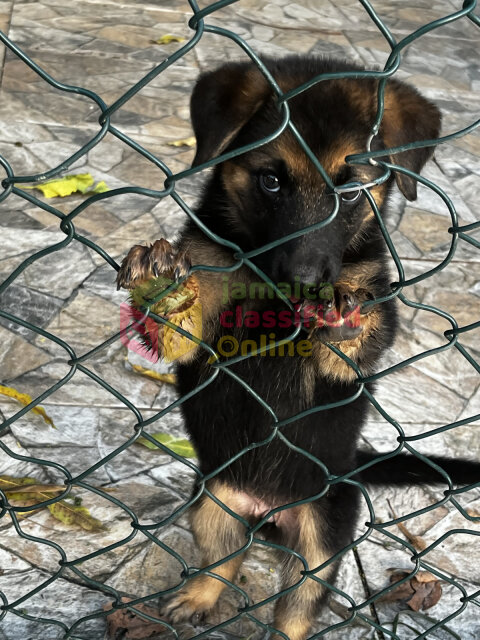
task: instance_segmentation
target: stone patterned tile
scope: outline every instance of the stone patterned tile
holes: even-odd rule
[[[72,608],[78,612],[78,617],[89,614],[93,611],[101,610],[103,605],[108,601],[105,596],[87,587],[76,584],[74,580],[60,578],[58,582],[44,590],[37,596],[30,599],[28,611],[29,615],[41,618],[46,610],[55,610],[57,619],[70,623]],[[48,623],[39,627],[39,623],[34,620],[30,620],[9,613],[3,624],[2,634],[6,640],[15,640],[19,637],[34,637],[41,633],[42,640],[56,640],[58,636],[58,626]],[[26,594],[49,578],[49,573],[32,567],[28,570],[13,571],[2,580],[5,590],[10,593]],[[100,639],[104,632],[104,622],[102,618],[95,618],[78,627],[87,637]]]
[[[472,415],[476,412],[470,401],[480,384],[478,373],[457,349],[452,348],[420,360],[390,377],[383,378],[379,386],[378,396],[381,403],[385,402],[385,408],[391,407],[399,420],[409,422],[445,423],[459,419],[460,415]],[[475,322],[480,310],[480,300],[475,288],[480,278],[478,264],[451,263],[442,271],[404,290],[405,295],[412,301],[427,304],[452,314],[460,327]],[[442,333],[451,328],[450,322],[430,311],[417,310],[413,313],[408,307],[399,302],[399,308],[402,318],[402,330],[394,346],[387,356],[384,365],[391,366],[430,349],[448,344]],[[407,278],[417,277],[435,266],[435,262],[409,260],[404,262]],[[459,341],[479,361],[478,329],[461,334]],[[401,405],[400,397],[406,393],[410,403]],[[407,387],[416,388],[415,395],[408,391]],[[430,406],[436,396],[438,406]],[[442,394],[451,399],[447,402],[442,400]]]
[[[78,243],[72,243],[67,246],[45,256],[27,266],[15,281],[17,285],[24,286],[64,300],[68,298],[88,274],[94,270],[94,264],[85,247]],[[0,272],[4,278],[10,274],[14,267],[20,266],[32,253],[33,248],[40,249],[43,243],[50,248],[54,244],[54,240],[59,241],[65,238],[64,234],[42,231],[27,231],[22,228],[21,233],[16,233],[12,243],[15,255],[0,261]],[[23,247],[31,246],[20,252],[16,244],[19,240],[19,236]],[[28,243],[39,242],[36,246]]]
[[[6,311],[24,320],[37,326],[43,327],[48,324],[49,320],[58,312],[62,304],[61,300],[50,295],[46,295],[36,290],[25,287],[21,287],[13,283],[0,296],[0,305],[3,311]],[[33,333],[19,324],[0,318],[0,324],[5,327],[30,341],[33,339]]]
[[[182,44],[156,45],[152,41],[165,33],[191,37],[187,22],[192,13],[187,0],[152,3],[136,0],[115,1],[15,0],[10,28],[11,2],[0,2],[0,25],[57,80],[93,89],[110,104]],[[28,414],[14,424],[3,442],[28,460],[16,461],[0,449],[2,473],[33,476],[42,481],[58,481],[56,472],[28,461],[29,454],[64,465],[75,475],[122,446],[134,431],[136,417],[121,401],[80,371],[43,403],[58,429],[51,429],[39,415]],[[31,264],[6,292],[1,301],[22,317],[48,329],[84,353],[118,330],[119,306],[126,294],[115,290],[115,271],[96,253],[74,240],[70,245]],[[289,51],[347,58],[375,69],[384,66],[390,48],[357,0],[260,0],[242,0],[207,18],[207,23],[235,30],[254,49],[276,57]],[[98,133],[98,108],[87,98],[55,90],[8,52],[2,78],[0,109],[0,151],[19,175],[45,172],[63,161]],[[189,95],[199,70],[245,56],[234,42],[206,33],[196,48],[147,85],[112,116],[113,124],[166,163],[173,173],[189,167],[194,150],[168,146],[169,142],[190,136]],[[480,387],[478,373],[454,347],[418,361],[379,382],[376,397],[411,436],[480,413]],[[465,19],[433,31],[405,49],[398,77],[411,83],[442,108],[444,134],[461,129],[478,118],[478,30]],[[134,510],[142,523],[160,521],[189,497],[194,473],[170,457],[134,444],[89,476],[91,484],[110,486],[113,495]],[[131,194],[91,203],[75,220],[75,228],[119,261],[132,244],[176,234],[186,217],[174,201]],[[419,200],[406,206],[397,193],[393,199],[389,227],[408,279],[434,268],[448,253],[450,218],[443,202],[428,189],[421,187]],[[127,545],[83,563],[82,571],[115,587],[141,596],[171,586],[180,580],[181,565],[140,533]],[[0,326],[2,378],[34,398],[52,386],[70,370],[64,350],[48,340],[10,323]],[[431,304],[451,313],[461,326],[478,319],[480,308],[480,251],[460,240],[451,264],[439,274],[404,289],[411,300]],[[438,147],[425,173],[451,196],[463,225],[478,220],[477,204],[480,174],[480,136],[477,132]],[[64,238],[55,216],[15,195],[2,202],[0,265],[1,280],[31,254]],[[132,185],[162,190],[165,174],[110,133],[67,172],[88,172],[112,188]],[[175,400],[174,389],[133,372],[132,365],[141,363],[117,341],[84,363],[137,406],[147,419]],[[45,511],[28,516],[22,525],[27,533],[49,537],[76,557],[129,534],[131,517],[94,493],[83,492],[85,503],[109,528],[96,538],[52,521]],[[16,598],[58,567],[58,556],[43,545],[25,544],[9,522],[0,524],[6,540],[0,554],[7,592]],[[442,333],[451,325],[439,316],[400,305],[402,332],[384,361],[384,368],[446,343]],[[68,573],[61,585],[55,584],[29,605],[28,613],[58,617],[67,622],[101,608],[105,599],[87,588],[73,583]],[[396,38],[403,38],[424,23],[458,9],[458,3],[393,0],[376,7]],[[359,547],[361,562],[372,592],[387,585],[389,566],[410,567],[409,554],[375,534]],[[476,590],[476,550],[467,536],[452,536],[428,558],[435,566],[459,577],[469,594]],[[419,452],[465,457],[478,450],[478,421],[415,442]],[[276,565],[266,551],[256,548],[245,566],[240,584],[257,601],[278,590],[278,572],[265,570]],[[391,517],[387,499],[401,515],[441,499],[441,490],[386,490],[371,490],[377,516],[384,520]],[[467,526],[448,504],[413,520],[411,529],[431,542],[453,527]],[[185,516],[156,534],[192,562],[198,562]],[[397,432],[373,410],[363,441],[380,452],[395,448]],[[366,597],[352,555],[342,561],[337,585],[359,601]],[[40,635],[37,624],[8,615],[1,630],[7,640]],[[186,434],[177,409],[148,426],[150,434],[159,431],[182,437]],[[469,608],[449,626],[464,640],[477,639],[480,629]],[[319,629],[346,618],[345,600],[336,596],[317,623]],[[337,640],[371,640],[372,629],[356,623],[329,634]],[[177,184],[178,192],[194,207],[204,176],[196,175]],[[431,615],[440,619],[459,607],[457,594],[448,587]],[[260,639],[262,633],[243,622],[212,637]],[[460,342],[479,361],[478,330],[462,334]],[[228,592],[217,614],[219,620],[236,612],[238,596]],[[84,201],[82,196],[47,201],[67,214]],[[103,620],[94,620],[78,632],[94,640],[103,638]],[[380,603],[376,611],[387,629],[398,610]],[[19,410],[20,405],[1,396],[0,409],[6,417]],[[478,492],[460,496],[470,508],[478,510]],[[50,628],[40,630],[46,640],[59,634]],[[68,596],[57,602],[58,586]],[[359,519],[359,533],[369,515]],[[162,363],[151,368],[167,371]]]
[[[115,332],[117,325],[116,320],[118,313],[118,307],[98,296],[79,290],[72,300],[66,304],[59,314],[45,328],[51,333],[67,342],[80,353],[88,350],[101,343],[107,337]]]
[[[0,2],[0,30],[4,32],[7,36],[9,31],[12,12],[13,0],[5,0]],[[5,57],[5,48],[2,46],[0,49],[0,67],[3,68],[4,61]]]
[[[422,259],[440,262],[445,258],[451,249],[453,237],[448,231],[452,224],[452,219],[447,215],[436,212],[422,210],[412,206],[406,206],[401,216],[389,231],[396,250],[401,259]],[[478,263],[480,259],[480,251],[460,238],[455,247],[452,259],[454,263],[461,262],[469,262]],[[457,222],[460,226],[470,224],[460,217]],[[469,234],[475,238],[477,232],[473,231]]]
[[[370,541],[359,547],[359,553],[365,572],[368,576],[377,576],[376,581],[371,583],[372,594],[390,585],[389,578],[393,568],[412,571],[414,567],[410,559],[411,553],[394,547],[389,540],[384,539],[381,543]],[[459,589],[448,584],[442,584],[442,594],[440,602],[422,615],[413,616],[408,609],[403,609],[397,633],[403,634],[413,627],[418,634],[430,628],[433,624],[432,620],[442,620],[460,609],[462,593]],[[475,640],[480,629],[473,612],[468,610],[447,623],[447,627],[464,640]],[[392,630],[392,622],[400,611],[399,603],[379,603],[375,607],[382,625],[388,630]],[[428,554],[427,563],[438,570],[446,572],[445,565],[452,573],[457,570],[453,562],[445,563],[439,562]],[[475,592],[475,577],[468,579],[459,579],[458,582],[468,593]],[[453,536],[453,541],[449,540],[447,552],[452,552],[452,547],[454,543],[461,554],[461,548],[466,551],[461,539],[465,536]],[[416,637],[402,635],[399,637]],[[445,525],[449,521],[445,518]]]
[[[42,349],[32,345],[20,336],[13,333],[2,327],[0,327],[1,346],[0,351],[0,364],[2,372],[2,379],[6,381],[10,380],[30,370],[35,369],[48,361],[50,356]]]

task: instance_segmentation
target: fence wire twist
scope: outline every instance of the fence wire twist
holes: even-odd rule
[[[27,200],[58,219],[65,239],[33,254],[23,261],[0,286],[0,293],[4,292],[26,268],[45,256],[64,249],[73,242],[82,243],[95,252],[117,272],[120,266],[103,248],[76,231],[75,218],[96,201],[129,193],[160,199],[171,197],[210,238],[234,251],[237,261],[232,270],[247,265],[266,281],[266,277],[250,259],[268,247],[246,253],[239,247],[211,232],[199,219],[175,189],[179,181],[203,169],[267,143],[289,128],[326,182],[337,194],[334,209],[327,219],[296,234],[302,235],[329,223],[337,213],[340,189],[336,188],[289,118],[289,100],[314,84],[329,79],[350,77],[379,79],[377,118],[372,127],[372,137],[378,132],[383,113],[384,84],[399,68],[403,49],[429,32],[456,20],[469,20],[480,28],[480,20],[474,13],[477,0],[466,0],[461,9],[425,25],[398,41],[367,0],[359,1],[385,39],[391,51],[383,70],[323,74],[284,95],[254,50],[233,31],[206,23],[209,15],[238,0],[219,0],[200,10],[195,0],[188,0],[193,14],[189,22],[193,35],[187,43],[147,74],[109,107],[95,92],[59,82],[41,68],[1,31],[0,39],[14,54],[50,85],[62,91],[86,96],[100,111],[99,130],[89,141],[59,165],[44,173],[33,175],[15,175],[7,159],[0,156],[0,162],[6,173],[0,200],[17,197]],[[52,461],[18,454],[0,440],[1,449],[10,457],[56,470],[65,480],[65,491],[59,496],[37,503],[34,508],[45,507],[65,498],[75,486],[91,491],[123,510],[131,519],[131,532],[123,539],[84,556],[69,560],[64,549],[51,540],[30,535],[23,531],[18,515],[33,508],[13,506],[1,491],[0,516],[10,515],[18,535],[27,540],[49,546],[58,553],[58,569],[46,580],[15,601],[9,602],[8,593],[1,592],[0,620],[9,614],[36,621],[40,627],[57,626],[65,638],[86,639],[80,628],[88,620],[107,616],[110,612],[98,609],[68,625],[53,618],[31,616],[21,607],[31,598],[53,583],[68,569],[84,584],[111,596],[114,609],[129,609],[154,622],[162,621],[135,608],[139,604],[176,591],[196,572],[215,575],[215,568],[226,559],[199,570],[189,566],[177,551],[158,539],[157,532],[180,516],[203,494],[207,494],[247,527],[245,546],[230,557],[242,553],[254,544],[272,547],[277,546],[257,537],[257,532],[271,514],[286,507],[277,508],[253,527],[231,511],[209,492],[205,483],[233,461],[229,461],[208,477],[202,475],[196,465],[153,439],[145,429],[187,400],[188,396],[179,399],[152,417],[144,419],[140,410],[118,391],[85,366],[91,357],[121,337],[119,332],[86,353],[77,354],[69,344],[55,335],[6,311],[0,311],[0,316],[62,347],[69,372],[26,406],[1,424],[0,433],[4,435],[12,424],[70,381],[77,371],[83,372],[125,405],[134,415],[131,437],[119,447],[75,477],[65,466]],[[270,83],[277,95],[283,118],[281,127],[268,137],[220,156],[201,166],[174,174],[164,162],[111,123],[111,116],[150,82],[193,48],[207,32],[229,38],[250,57]],[[463,333],[480,328],[480,321],[459,327],[454,317],[440,308],[410,300],[407,292],[409,287],[444,269],[452,259],[459,240],[480,249],[480,242],[469,234],[480,228],[480,222],[459,226],[454,204],[437,184],[383,159],[385,151],[368,151],[347,158],[350,163],[377,163],[386,171],[375,183],[386,179],[391,171],[398,171],[414,177],[443,199],[451,217],[450,248],[445,258],[433,268],[415,277],[406,279],[402,263],[370,193],[365,189],[398,272],[398,278],[386,300],[395,296],[405,305],[439,315],[450,322],[452,328],[444,332],[445,343],[365,378],[356,365],[334,346],[329,347],[353,367],[357,375],[358,390],[353,396],[337,403],[314,407],[302,414],[279,421],[272,408],[229,368],[242,357],[212,363],[210,377],[192,393],[205,389],[221,371],[235,379],[268,411],[272,419],[272,431],[267,439],[251,446],[262,447],[276,437],[294,448],[282,431],[283,427],[301,416],[350,403],[363,393],[375,408],[398,432],[398,448],[376,458],[375,463],[407,451],[440,471],[448,487],[440,501],[402,517],[379,523],[367,490],[362,484],[351,479],[355,472],[339,477],[333,476],[323,464],[306,451],[301,452],[316,462],[328,477],[328,485],[343,482],[355,484],[362,493],[370,515],[367,532],[319,567],[312,567],[300,556],[304,566],[303,578],[289,590],[297,588],[304,580],[311,579],[323,582],[316,574],[377,531],[405,547],[411,554],[414,568],[401,582],[408,581],[422,568],[458,589],[458,609],[416,637],[423,639],[466,610],[480,607],[480,590],[469,595],[459,582],[428,564],[428,553],[451,535],[460,533],[478,536],[480,532],[466,528],[449,531],[422,551],[392,533],[391,527],[450,502],[470,522],[479,522],[480,518],[468,514],[456,498],[480,483],[455,490],[448,474],[415,449],[414,442],[480,419],[479,414],[414,436],[406,436],[401,426],[379,404],[365,386],[366,382],[378,380],[417,361],[450,349],[457,349],[476,371],[480,373],[480,365],[461,343]],[[193,497],[163,520],[149,525],[142,524],[134,512],[111,494],[89,483],[88,478],[95,471],[120,454],[141,436],[147,438],[196,474],[198,489]],[[159,190],[130,186],[91,196],[67,214],[40,200],[19,186],[58,176],[108,135],[114,136],[154,164],[164,176],[164,188]],[[172,588],[124,603],[118,590],[89,578],[80,567],[83,562],[124,545],[137,535],[144,536],[176,559],[184,567],[180,582]],[[359,603],[339,588],[327,584],[329,589],[345,599],[349,606],[350,618],[317,632],[313,637],[318,638],[360,619],[388,637],[401,640],[398,634],[367,615],[369,606],[393,588],[388,587]],[[273,629],[259,620],[254,613],[258,608],[280,597],[280,592],[254,604],[240,586],[219,577],[240,595],[244,603],[235,616],[216,625],[217,632],[243,615],[265,629]],[[390,150],[390,155],[410,149],[442,143],[469,133],[480,125],[478,120],[467,127],[435,140],[412,143]],[[214,351],[208,344],[200,344],[214,356]],[[212,633],[211,629],[194,637],[206,637]],[[165,623],[175,637],[180,637],[172,626]],[[214,269],[208,266],[195,265],[193,269]],[[480,611],[473,610],[472,620],[480,616]],[[167,321],[151,313],[159,323]],[[267,248],[286,241],[284,237]],[[319,498],[315,496],[296,504]]]

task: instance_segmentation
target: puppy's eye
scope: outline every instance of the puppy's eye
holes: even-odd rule
[[[347,205],[351,205],[359,201],[360,198],[362,197],[363,193],[361,189],[354,191],[350,191],[341,193],[341,202]]]
[[[263,191],[269,194],[278,192],[280,189],[280,182],[278,177],[272,172],[265,172],[259,175],[259,182],[261,187]]]

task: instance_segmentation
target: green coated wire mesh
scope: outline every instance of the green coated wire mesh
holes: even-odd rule
[[[162,444],[157,444],[163,453],[174,458],[196,478],[198,490],[192,499],[174,508],[154,522],[145,524],[135,511],[114,493],[98,487],[92,479],[97,471],[121,455],[141,437],[155,443],[148,428],[176,409],[186,398],[181,398],[147,417],[133,402],[89,367],[89,361],[121,338],[120,332],[105,336],[91,349],[78,353],[62,337],[2,309],[1,317],[36,334],[41,339],[56,345],[62,353],[65,372],[57,381],[2,423],[0,435],[8,434],[11,425],[83,374],[102,387],[107,397],[110,393],[132,413],[130,435],[120,445],[74,474],[66,466],[48,459],[21,454],[0,439],[0,446],[7,457],[20,462],[28,462],[53,472],[66,489],[37,503],[35,509],[57,504],[77,489],[95,494],[128,515],[130,523],[119,539],[112,536],[111,543],[75,558],[55,540],[25,532],[21,518],[32,506],[19,506],[1,491],[1,518],[11,518],[18,537],[45,548],[56,556],[57,569],[13,600],[7,589],[0,590],[3,603],[0,612],[0,620],[15,617],[36,622],[37,637],[92,639],[88,624],[92,621],[104,620],[109,612],[94,606],[88,615],[74,617],[68,622],[56,619],[55,612],[29,613],[29,603],[69,572],[80,583],[103,593],[114,609],[135,609],[135,605],[152,601],[179,589],[195,570],[183,557],[180,550],[168,544],[161,534],[173,522],[177,521],[206,488],[205,481],[195,464]],[[193,210],[179,191],[177,186],[200,170],[267,142],[266,138],[246,147],[223,155],[198,168],[175,172],[166,163],[112,123],[112,116],[143,89],[195,47],[205,33],[211,33],[229,39],[252,59],[277,92],[284,117],[282,127],[268,139],[278,136],[285,127],[289,127],[328,184],[331,180],[289,120],[288,100],[310,86],[304,85],[283,95],[255,52],[238,33],[209,21],[216,12],[238,0],[220,0],[200,9],[196,0],[189,0],[192,16],[189,22],[191,38],[112,103],[107,105],[94,91],[57,81],[2,32],[0,38],[7,48],[45,82],[62,92],[84,96],[100,113],[98,129],[93,136],[53,168],[37,175],[15,175],[7,158],[0,157],[5,174],[0,201],[26,200],[47,213],[64,235],[61,240],[29,255],[9,275],[0,286],[0,294],[5,292],[26,269],[43,258],[63,252],[68,262],[68,248],[78,242],[89,248],[99,261],[111,266],[112,282],[119,266],[104,248],[80,232],[76,223],[80,214],[95,203],[127,194],[136,194],[162,201],[173,200],[211,238],[235,251],[238,257],[237,268],[245,264],[262,275],[241,248],[214,234],[197,219]],[[479,415],[473,415],[422,433],[408,436],[402,427],[364,386],[367,381],[382,380],[405,367],[439,353],[457,351],[478,374],[480,365],[462,341],[466,333],[480,328],[480,320],[461,327],[452,315],[435,305],[412,301],[411,288],[445,269],[451,262],[460,243],[466,243],[479,250],[480,243],[473,235],[480,227],[480,222],[460,225],[454,204],[442,188],[429,180],[379,158],[383,152],[370,151],[348,158],[351,163],[367,163],[374,157],[386,171],[402,171],[412,175],[441,198],[450,215],[450,248],[443,260],[408,279],[393,240],[384,224],[373,199],[369,198],[398,273],[391,294],[408,307],[423,310],[447,320],[451,326],[444,334],[443,344],[424,351],[366,378],[354,364],[332,345],[332,349],[355,369],[358,376],[358,392],[343,403],[351,402],[360,394],[366,394],[374,409],[398,432],[398,448],[378,457],[383,460],[404,450],[428,461],[416,448],[417,441],[479,421]],[[431,564],[428,555],[447,538],[458,533],[470,535],[473,543],[480,532],[468,524],[480,522],[480,516],[468,512],[461,502],[461,495],[479,484],[454,490],[448,475],[443,472],[447,488],[441,500],[384,523],[377,519],[373,503],[366,487],[359,485],[368,511],[369,524],[363,533],[338,555],[342,557],[376,532],[408,550],[412,558],[412,569],[402,580],[407,581],[420,570],[426,570],[457,590],[456,608],[442,619],[431,619],[425,630],[416,632],[414,622],[408,632],[417,638],[436,637],[435,632],[447,629],[447,637],[459,637],[445,627],[466,610],[472,620],[480,618],[480,590],[469,594],[460,582]],[[21,186],[60,176],[79,159],[87,154],[107,136],[114,137],[156,167],[164,188],[152,189],[130,186],[92,195],[66,214]],[[135,598],[127,604],[121,600],[124,593],[97,579],[92,579],[81,565],[125,546],[138,535],[177,562],[178,571],[169,588]],[[386,24],[367,0],[358,0],[390,47],[390,54],[383,70],[370,70],[356,76],[376,76],[380,81],[378,116],[372,128],[372,136],[378,129],[383,111],[383,89],[386,82],[400,68],[402,51],[427,33],[456,21],[469,21],[480,28],[480,20],[475,14],[476,0],[467,0],[450,13],[425,25],[399,40],[394,37]],[[346,603],[347,617],[317,631],[313,637],[338,637],[335,633],[359,624],[365,625],[380,638],[404,639],[405,627],[401,629],[398,621],[380,622],[370,608],[392,588],[387,586],[362,599],[355,599],[343,589],[340,581],[329,589]],[[456,508],[465,520],[464,528],[446,531],[422,551],[395,533],[395,524],[405,522],[447,504]],[[242,601],[238,610],[208,630],[199,632],[195,637],[213,637],[241,617],[252,622],[259,632],[272,629],[258,617],[258,608],[278,598],[278,593],[254,604],[243,585],[228,583]],[[211,376],[201,386],[205,389],[221,371],[233,376],[229,368],[233,360],[212,362]],[[480,119],[433,142],[439,144],[464,136],[480,125]],[[279,437],[288,442],[271,407],[249,390],[272,414],[272,438]],[[249,530],[244,546],[274,546],[257,537],[258,525]],[[428,143],[410,143],[393,151],[399,152]],[[333,76],[346,77],[347,73],[318,76],[311,84]],[[317,579],[314,574],[319,568],[306,570],[307,579]],[[165,627],[177,638],[181,634],[166,622]],[[152,621],[162,620],[144,613],[143,617]],[[202,344],[204,348],[215,354],[210,345]],[[159,322],[166,322],[163,318],[150,314]]]

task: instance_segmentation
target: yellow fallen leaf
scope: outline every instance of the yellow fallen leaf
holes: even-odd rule
[[[97,531],[106,530],[105,525],[91,515],[89,511],[84,507],[70,504],[64,500],[61,500],[53,504],[52,504],[47,507],[52,515],[58,520],[67,525],[77,525],[88,531]]]
[[[110,190],[109,189],[106,184],[105,181],[99,181],[95,186],[94,188],[89,190],[84,193],[87,195],[93,195],[106,192]]]
[[[170,449],[175,453],[184,457],[191,458],[196,457],[196,452],[189,440],[185,439],[177,438],[169,434],[163,433],[150,434],[152,438]],[[143,437],[139,437],[136,441],[137,444],[140,444],[152,450],[158,450],[163,453],[163,451],[149,440]]]
[[[9,501],[21,502],[23,506],[35,506],[39,503],[55,497],[64,491],[64,487],[62,489],[50,492],[30,492],[26,489],[14,492],[10,491],[5,493]]]
[[[167,143],[168,146],[180,147],[183,146],[192,147],[196,145],[196,140],[195,136],[193,136],[186,138],[168,142]]]
[[[40,184],[25,186],[22,188],[33,189],[37,189],[41,191],[45,197],[50,198],[59,196],[64,197],[76,192],[84,193],[89,187],[93,185],[94,180],[90,173],[85,174],[67,175],[64,177],[48,181]]]
[[[46,198],[61,197],[65,197],[78,192],[87,195],[93,195],[98,193],[102,193],[109,190],[105,182],[101,181],[94,187],[90,189],[94,183],[94,177],[89,173],[84,174],[73,174],[69,175],[42,183],[34,185],[25,185],[21,188],[28,189],[37,189],[41,191]]]
[[[169,34],[165,34],[157,39],[152,41],[155,44],[164,45],[169,44],[173,42],[178,42],[180,43],[185,41],[186,39],[183,37],[173,35]]]
[[[18,478],[6,475],[2,475],[0,478],[0,490],[4,492],[11,491],[15,491],[25,487],[27,485],[35,485],[37,481],[35,478],[28,477]]]
[[[13,388],[0,385],[0,394],[10,397],[18,401],[25,406],[26,406],[32,402],[32,398],[28,394],[20,392]],[[47,414],[44,408],[38,405],[31,410],[32,412],[42,416],[45,422],[49,424],[54,428],[56,428],[51,418]]]
[[[18,521],[22,521],[41,511],[41,509],[33,509],[31,510],[22,512],[18,512],[16,515]],[[24,506],[29,506],[27,505],[21,505]]]
[[[29,496],[36,493],[61,493],[65,491],[66,487],[60,485],[38,484],[27,484],[21,488],[22,495]],[[15,495],[11,492],[15,492],[18,490],[16,489],[9,488],[4,490],[5,493],[10,496],[10,494]],[[25,479],[30,480],[30,477]],[[17,499],[23,499],[21,498],[14,498]]]
[[[6,495],[9,501],[20,502],[22,506],[33,506],[32,510],[18,515],[26,518],[26,514],[31,515],[35,512],[41,510],[35,508],[38,503],[46,501],[65,491],[65,487],[61,485],[50,485],[38,484],[36,478],[26,477],[15,478],[4,474],[0,479],[0,488]],[[95,532],[106,529],[102,522],[92,516],[88,510],[78,504],[71,504],[64,499],[46,506],[53,517],[67,525],[77,525],[88,531]],[[76,503],[81,499],[75,498]],[[109,491],[109,488],[103,490]]]
[[[176,378],[175,374],[167,373],[164,374],[151,370],[145,368],[140,365],[132,365],[133,370],[140,374],[165,383],[175,385],[176,383]]]
[[[65,486],[55,485],[50,485],[38,484],[36,479],[29,477],[21,477],[19,478],[6,475],[0,477],[0,488],[6,495],[9,501],[27,503],[22,506],[34,505],[38,503],[54,497],[54,494],[59,494],[65,491]]]

